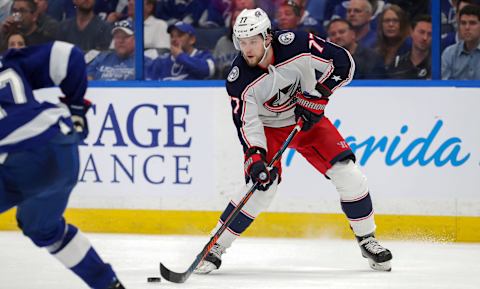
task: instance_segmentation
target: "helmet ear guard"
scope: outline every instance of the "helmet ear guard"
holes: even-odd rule
[[[240,50],[239,39],[241,38],[245,38],[261,34],[266,41],[268,35],[271,30],[271,24],[270,20],[265,12],[259,8],[255,9],[244,9],[237,17],[235,23],[233,27],[233,33],[232,37],[234,45],[237,50]]]

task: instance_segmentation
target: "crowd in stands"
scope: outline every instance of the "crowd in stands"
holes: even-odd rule
[[[232,42],[232,27],[238,14],[244,9],[260,7],[272,18],[273,30],[304,30],[315,34],[347,49],[356,61],[355,79],[431,79],[431,56],[432,34],[431,0],[182,0],[143,0],[144,47],[145,79],[154,80],[226,79],[231,63],[238,54]],[[57,40],[73,43],[83,49],[88,66],[88,78],[94,80],[130,80],[135,78],[134,63],[135,39],[134,30],[135,0],[2,0],[0,4],[0,41],[2,51]],[[442,53],[441,70],[443,79],[480,79],[480,0],[441,0]]]

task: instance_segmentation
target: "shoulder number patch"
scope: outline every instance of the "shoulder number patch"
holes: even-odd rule
[[[228,81],[231,82],[235,81],[239,76],[239,70],[238,66],[234,66],[231,70],[227,78]]]
[[[295,34],[292,32],[288,32],[281,34],[278,38],[279,42],[284,45],[288,45],[293,42],[294,38],[295,38]]]

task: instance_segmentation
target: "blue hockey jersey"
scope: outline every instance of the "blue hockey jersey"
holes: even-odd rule
[[[57,41],[51,43],[19,49],[9,50],[0,61],[0,154],[31,148],[46,143],[60,131],[67,133],[73,129],[69,110],[64,104],[55,104],[48,102],[42,102],[36,99],[33,93],[36,89],[59,86],[70,105],[82,105],[87,86],[85,63],[82,51],[68,43]]]
[[[169,53],[165,53],[152,61],[146,63],[146,78],[150,80],[200,80],[209,78],[213,76],[215,71],[215,67],[212,54],[210,52],[201,50],[194,49],[190,55],[186,53],[181,53],[175,58]]]

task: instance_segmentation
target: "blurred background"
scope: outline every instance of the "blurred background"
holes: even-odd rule
[[[469,19],[476,15],[480,4],[479,0],[440,0],[436,1],[380,0],[189,0],[182,1],[166,0],[19,0],[2,0],[0,4],[1,40],[2,50],[56,40],[68,41],[82,48],[89,66],[89,78],[93,80],[195,80],[224,79],[236,54],[231,37],[232,24],[242,9],[260,7],[269,14],[275,30],[306,30],[348,49],[354,57],[357,64],[355,79],[371,79],[478,80],[480,74],[476,66],[473,71],[459,68],[456,60],[461,57],[453,51],[462,42],[474,45],[465,51],[471,60],[478,64],[478,50],[472,49],[480,38],[479,25],[467,24]],[[175,60],[169,62],[170,55],[175,57],[182,51],[199,64],[195,67],[179,65]],[[460,20],[461,10],[467,6],[465,20]],[[168,29],[180,21],[180,29]]]

